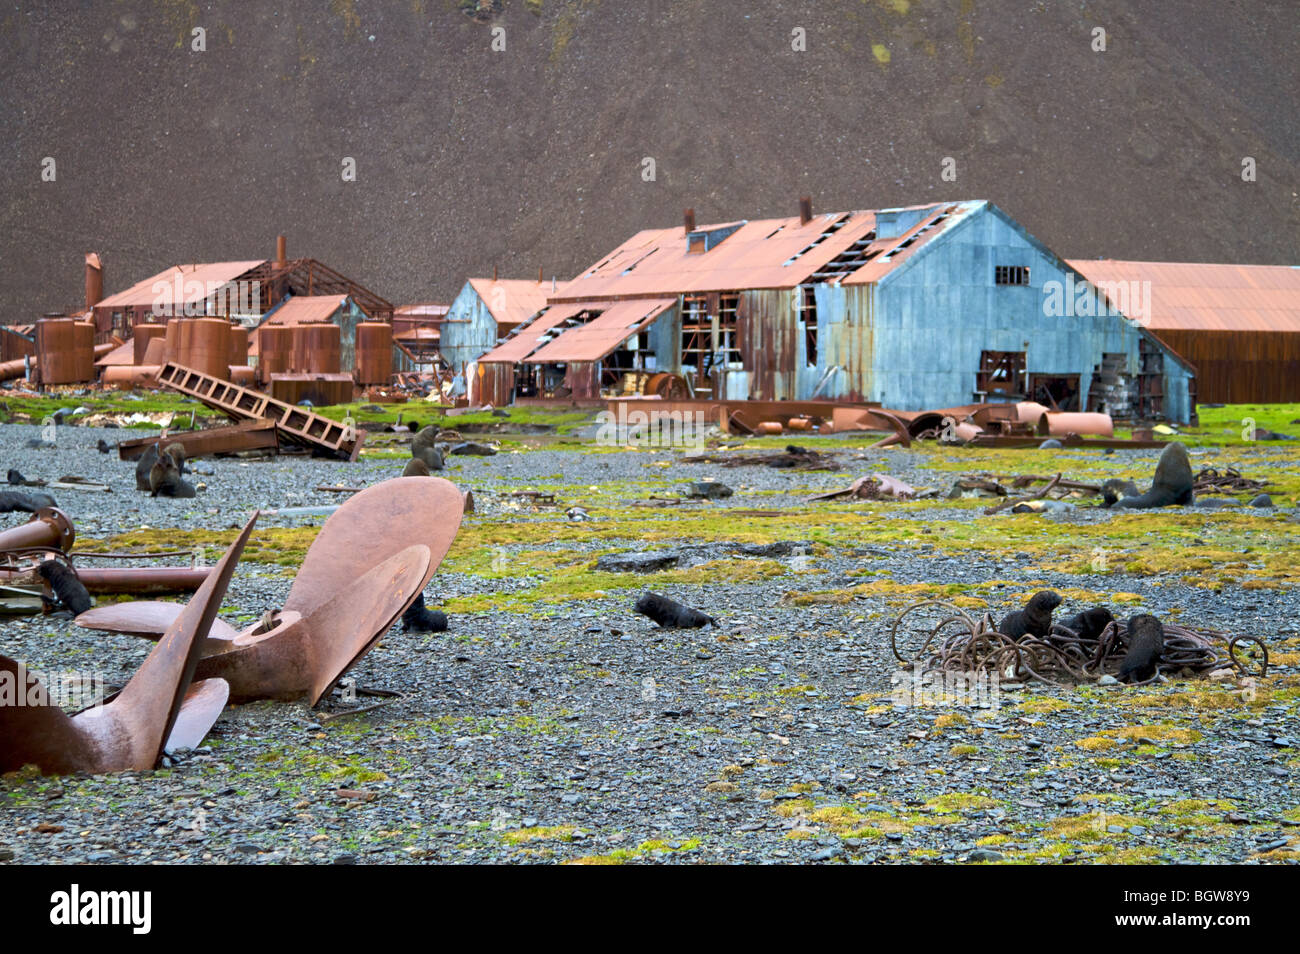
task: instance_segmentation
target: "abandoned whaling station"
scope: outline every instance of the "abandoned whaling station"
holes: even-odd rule
[[[0,407],[12,468],[0,497],[0,601],[11,633],[0,660],[0,814],[0,860],[624,862],[658,860],[1065,862],[1300,861],[1293,787],[1300,733],[1300,628],[1295,623],[1300,372],[1300,267],[1072,259],[1046,246],[1005,211],[981,199],[827,214],[802,197],[787,218],[697,222],[641,230],[575,275],[501,278],[494,266],[405,304],[276,238],[272,257],[167,265],[151,276],[114,276],[112,248],[84,254],[85,299],[61,314],[20,316],[0,328]],[[108,777],[180,808],[111,837],[94,835]],[[58,802],[29,797],[50,776],[72,776]],[[626,424],[659,418],[697,424],[665,435]],[[1211,774],[1223,760],[1240,765],[1242,785]]]

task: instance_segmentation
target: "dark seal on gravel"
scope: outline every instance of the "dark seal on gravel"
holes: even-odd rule
[[[446,614],[440,611],[427,609],[424,602],[423,593],[419,593],[414,602],[404,613],[402,617],[402,631],[429,632],[441,632],[446,631],[448,624]]]
[[[1114,619],[1113,615],[1107,607],[1097,606],[1067,618],[1054,624],[1053,630],[1067,629],[1077,637],[1084,639],[1096,639]]]
[[[693,608],[686,606],[657,593],[646,592],[638,600],[634,608],[636,612],[648,617],[664,628],[699,628],[707,625],[718,626],[717,620]]]
[[[50,585],[59,603],[74,615],[78,615],[91,609],[93,603],[85,586],[81,583],[74,570],[57,560],[46,560],[39,565],[38,572]]]

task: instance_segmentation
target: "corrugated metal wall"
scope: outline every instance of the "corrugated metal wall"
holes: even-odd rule
[[[1279,403],[1300,401],[1300,334],[1237,331],[1163,330],[1156,331],[1156,336],[1194,365],[1197,370],[1196,386],[1198,400],[1205,403]]]
[[[465,366],[496,346],[498,342],[498,324],[487,306],[470,283],[466,282],[450,306],[447,316],[442,324],[439,350],[455,374],[463,373]]]
[[[902,410],[959,405],[974,401],[975,377],[982,351],[1025,351],[1028,373],[1080,375],[1080,394],[1087,395],[1093,369],[1106,353],[1125,353],[1133,373],[1139,369],[1139,343],[1145,333],[1119,315],[1045,315],[1045,283],[1055,281],[1065,286],[1074,273],[1012,221],[987,208],[977,212],[913,256],[907,266],[885,276],[875,289],[874,388],[862,396]],[[1189,373],[1163,344],[1165,353],[1165,417],[1184,423],[1190,416]],[[1025,286],[995,285],[994,268],[1000,265],[1029,267],[1031,284]]]

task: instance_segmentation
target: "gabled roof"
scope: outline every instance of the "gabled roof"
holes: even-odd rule
[[[790,288],[811,281],[839,281],[847,284],[877,281],[919,248],[983,202],[973,201],[915,206],[904,209],[843,212],[818,215],[802,225],[798,217],[743,222],[706,251],[691,253],[689,235],[681,228],[643,230],[551,295],[551,303],[602,298],[657,297],[687,293],[703,293],[762,288]],[[900,217],[917,220],[895,237],[877,239],[878,216],[882,222]],[[696,236],[730,228],[738,223],[699,226],[690,234]]]
[[[1180,330],[1300,332],[1300,268],[1292,266],[1202,264],[1097,260],[1068,260],[1068,264],[1104,293],[1107,285],[1127,284],[1128,295],[1150,288],[1150,315],[1128,315],[1153,331]]]
[[[526,363],[567,363],[573,361],[596,361],[603,358],[650,324],[665,310],[676,303],[675,297],[658,299],[625,301],[612,304],[607,310],[589,322],[562,331],[553,339],[525,359]]]
[[[152,306],[161,296],[155,285],[163,282],[168,288],[169,302],[174,309],[205,299],[211,289],[225,285],[264,263],[264,260],[242,261],[175,265],[122,291],[103,299],[95,305],[96,308],[111,307]],[[177,300],[178,279],[181,298]]]
[[[517,326],[535,315],[547,305],[547,297],[551,291],[551,283],[528,280],[499,280],[484,278],[470,278],[469,283],[482,300],[499,325]]]

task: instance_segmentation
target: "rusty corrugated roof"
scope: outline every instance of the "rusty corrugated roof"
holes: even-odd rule
[[[329,322],[347,300],[347,296],[335,295],[325,296],[292,296],[273,312],[262,322],[260,326],[287,326],[314,323]]]
[[[646,327],[665,310],[675,304],[676,298],[657,299],[617,302],[590,322],[563,331],[524,360],[528,363],[566,363],[572,361],[595,361],[603,358]]]
[[[765,288],[790,288],[809,281],[815,274],[856,247],[875,233],[877,210],[819,214],[803,225],[797,217],[746,221],[706,252],[689,253],[687,235],[682,227],[642,231],[548,297],[551,302],[604,298],[658,297],[669,295]],[[843,280],[844,284],[876,281],[966,212],[981,206],[979,201],[914,206],[902,211],[925,210],[919,222],[901,236],[870,242],[866,263],[857,265]],[[736,223],[697,226],[693,234],[707,233]]]
[[[1104,292],[1108,285],[1119,285],[1142,294],[1145,287],[1150,287],[1150,315],[1129,314],[1150,330],[1182,330],[1300,332],[1300,267],[1284,266],[1146,262],[1109,260],[1071,260],[1067,263]]]
[[[96,308],[111,307],[151,306],[160,298],[160,292],[155,286],[164,282],[167,288],[166,294],[172,307],[180,307],[190,303],[200,301],[209,294],[209,289],[219,287],[238,278],[245,273],[263,264],[265,260],[185,264],[173,266],[122,291],[103,299],[95,305]],[[176,300],[175,290],[178,278],[180,285],[180,300]]]
[[[551,291],[551,283],[528,280],[497,280],[486,278],[470,278],[469,282],[500,326],[516,327],[531,318],[547,305],[547,298]]]
[[[563,322],[592,306],[592,302],[554,305],[532,320],[516,329],[509,337],[495,348],[481,356],[478,360],[485,363],[519,363],[541,345],[543,335]],[[595,307],[604,308],[608,303],[596,303]]]

